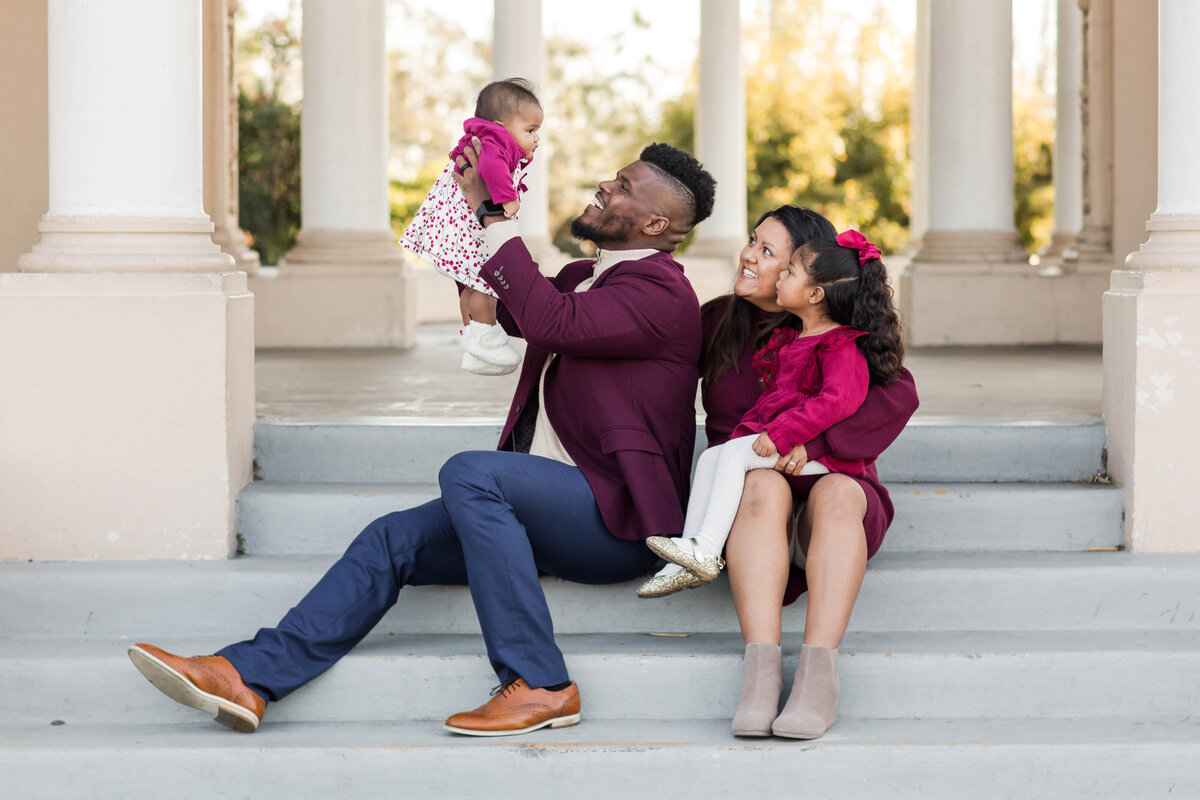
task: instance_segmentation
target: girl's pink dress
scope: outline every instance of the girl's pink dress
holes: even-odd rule
[[[476,135],[481,141],[482,147],[477,168],[494,202],[501,203],[520,198],[526,189],[522,181],[527,167],[531,160],[504,127],[496,123],[474,117],[464,121],[464,134],[453,152],[449,163],[435,183],[399,242],[449,277],[469,288],[494,296],[493,290],[478,276],[479,268],[486,260],[483,244],[483,230],[453,177],[455,159]]]
[[[731,438],[766,432],[781,454],[785,454],[797,445],[804,444],[833,425],[847,418],[861,406],[869,389],[870,377],[866,359],[857,346],[855,341],[865,333],[843,325],[817,336],[803,337],[794,329],[777,329],[767,344],[755,355],[753,364],[763,378],[763,391],[733,431]],[[863,461],[846,461],[827,454],[815,459],[832,471],[855,476],[863,474],[867,464]]]

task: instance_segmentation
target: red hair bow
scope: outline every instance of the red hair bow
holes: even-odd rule
[[[867,240],[858,230],[850,229],[836,236],[836,240],[839,245],[857,250],[859,254],[859,260],[860,266],[864,264],[869,260],[882,258],[878,248]]]

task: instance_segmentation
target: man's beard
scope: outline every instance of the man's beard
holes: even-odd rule
[[[636,224],[634,218],[629,216],[614,216],[597,223],[586,223],[581,216],[576,218],[571,224],[570,233],[576,239],[593,242],[598,245],[602,244],[621,243],[628,241]]]

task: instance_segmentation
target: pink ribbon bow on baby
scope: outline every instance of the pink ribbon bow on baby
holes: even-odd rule
[[[857,250],[859,254],[859,260],[860,266],[864,264],[869,260],[882,258],[878,248],[867,240],[858,230],[850,229],[836,236],[836,240],[839,245]]]

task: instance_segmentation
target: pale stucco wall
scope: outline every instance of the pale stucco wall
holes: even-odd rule
[[[16,257],[29,251],[37,239],[37,222],[48,206],[47,64],[46,60],[47,16],[45,0],[4,0],[3,23],[0,27],[0,88],[0,173],[4,180],[0,191],[0,272],[16,271]]]

